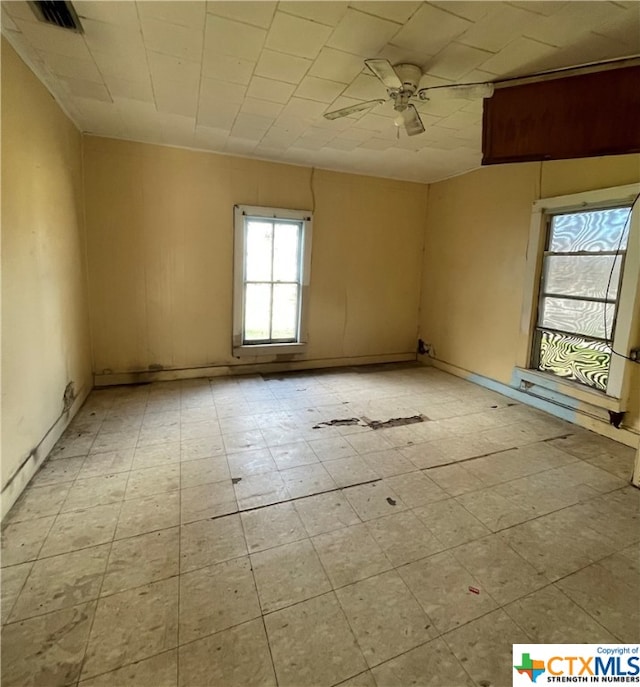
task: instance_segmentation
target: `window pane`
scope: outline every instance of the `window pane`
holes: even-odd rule
[[[625,232],[619,249],[625,249],[628,236],[627,220],[631,208],[614,208],[595,211],[566,214],[554,216],[552,222],[549,250],[554,252],[597,251],[613,251],[618,249],[621,236]]]
[[[269,324],[271,305],[271,284],[246,284],[245,301],[244,341],[253,341],[268,340],[270,337],[270,328]]]
[[[290,339],[295,340],[297,336],[298,310],[298,290],[299,288],[297,284],[274,284],[273,301],[273,324],[272,335],[273,339]]]
[[[605,298],[605,292],[609,283],[608,299],[615,300],[617,296],[622,256],[595,256],[549,256],[545,258],[545,264],[546,274],[544,286],[545,292],[551,293],[599,298]],[[611,275],[612,265],[614,269]]]
[[[245,277],[247,281],[271,281],[271,276],[272,244],[273,230],[273,224],[270,222],[254,221],[248,221],[246,231],[246,258]]]
[[[276,224],[275,228],[274,243],[274,256],[273,263],[274,275],[273,277],[274,281],[297,281],[299,273],[299,253],[300,225],[288,223],[286,224]]]
[[[559,376],[605,391],[607,382],[612,350],[605,343],[586,340],[580,337],[541,331],[540,336],[540,344],[538,369],[551,372]]]
[[[541,303],[540,326],[544,328],[556,329],[571,333],[575,333],[598,338],[612,338],[612,325],[615,308],[615,304],[610,304],[552,297],[544,297]],[[605,308],[607,313],[606,326],[606,333],[604,316]]]

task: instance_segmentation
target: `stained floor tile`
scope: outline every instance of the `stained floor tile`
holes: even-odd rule
[[[319,687],[328,687],[364,671],[367,667],[365,660],[334,593],[331,592],[265,616],[265,622],[275,668],[280,687],[299,687],[303,685],[313,685]]]
[[[207,687],[355,687],[511,685],[511,647],[514,642],[633,642],[640,628],[640,492],[626,483],[635,451],[429,366],[401,364],[265,375],[256,374],[103,389],[93,392],[2,524],[2,683],[14,687]],[[334,418],[390,418],[425,414],[429,421],[374,431],[363,423],[326,426]]]

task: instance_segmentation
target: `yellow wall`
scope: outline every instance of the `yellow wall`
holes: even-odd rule
[[[92,386],[84,250],[83,221],[81,136],[44,87],[2,37],[1,59],[2,117],[2,418],[2,467],[3,513],[62,430],[70,414],[63,415],[63,393],[68,382],[73,380],[79,403]],[[14,480],[16,471],[36,448],[54,424],[54,429]]]
[[[241,158],[87,136],[84,145],[89,287],[95,374],[99,375],[147,370],[151,365],[170,369],[245,364],[231,356],[232,312],[233,204],[246,204],[309,210],[315,200],[309,316],[309,344],[307,353],[294,359],[316,361],[413,353],[416,343],[426,196],[424,185],[316,170],[312,179],[311,169]]]
[[[508,384],[517,361],[526,258],[532,203],[537,199],[632,183],[640,181],[640,156],[630,155],[603,158],[491,166],[458,177],[431,185],[429,191],[420,331],[421,337],[431,344],[436,358],[459,368]],[[625,422],[629,426],[640,428],[639,398],[636,393]],[[636,390],[640,385],[638,366],[634,366]]]

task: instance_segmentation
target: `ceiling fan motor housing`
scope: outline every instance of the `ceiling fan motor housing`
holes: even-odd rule
[[[400,64],[394,66],[394,69],[402,83],[402,91],[406,91],[411,95],[413,95],[417,89],[422,75],[422,71],[420,67],[410,64]]]

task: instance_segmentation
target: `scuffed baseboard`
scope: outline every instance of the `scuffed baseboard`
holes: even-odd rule
[[[524,404],[529,405],[564,420],[631,447],[638,448],[640,441],[640,435],[629,429],[622,427],[618,429],[609,424],[606,420],[595,417],[579,407],[571,408],[540,397],[524,392],[519,389],[434,358],[419,361],[452,374],[513,399]]]
[[[96,387],[164,381],[210,377],[255,374],[266,374],[292,371],[375,364],[416,361],[416,352],[363,356],[301,360],[281,362],[248,363],[244,364],[197,367],[192,368],[166,369],[154,371],[140,371],[105,374],[94,374],[94,383]]]
[[[0,494],[0,519],[4,519],[6,515],[17,500],[45,460],[60,437],[83,405],[91,390],[90,388],[82,388],[80,392],[67,412],[61,415],[40,441],[37,448],[20,466],[17,472],[12,475]]]

